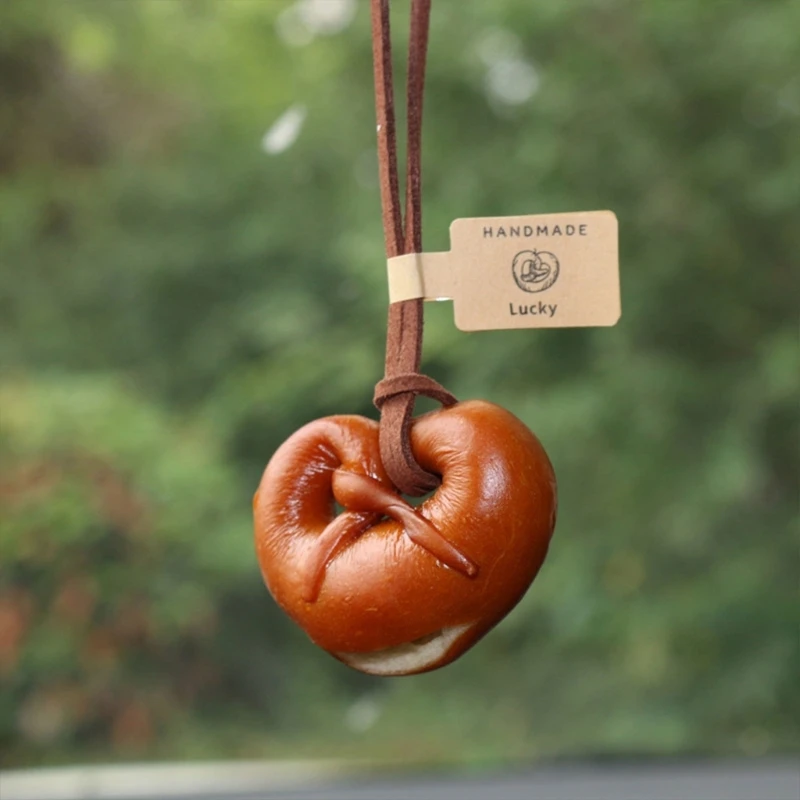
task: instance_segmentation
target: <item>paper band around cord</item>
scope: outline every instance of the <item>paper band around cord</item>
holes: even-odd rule
[[[411,253],[387,259],[387,272],[390,304],[414,299],[435,300],[453,299],[455,292],[455,282],[457,273],[453,268],[450,252]]]

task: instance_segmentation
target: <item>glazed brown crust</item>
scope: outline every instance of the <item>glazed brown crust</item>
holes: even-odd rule
[[[265,582],[276,600],[319,646],[334,653],[370,652],[414,641],[451,626],[466,624],[470,626],[435,667],[451,661],[481,637],[518,602],[542,565],[554,527],[557,501],[553,469],[540,443],[521,421],[498,406],[481,401],[469,401],[419,417],[412,428],[412,447],[421,467],[442,476],[442,486],[417,509],[423,529],[431,527],[452,547],[441,556],[454,559],[450,568],[409,535],[408,513],[405,501],[395,493],[380,463],[377,423],[358,416],[330,417],[310,423],[287,440],[269,462],[254,501],[256,547]],[[335,496],[349,510],[333,526]],[[467,563],[475,566],[471,578]]]

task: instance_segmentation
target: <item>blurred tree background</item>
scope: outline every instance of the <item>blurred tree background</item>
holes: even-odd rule
[[[402,758],[490,759],[607,753],[786,752],[800,743],[798,614],[799,368],[797,317],[800,185],[800,4],[789,0],[534,0],[434,0],[424,140],[426,250],[447,249],[449,223],[455,217],[612,208],[620,218],[624,317],[615,329],[463,334],[454,329],[450,304],[428,304],[424,367],[462,398],[483,397],[507,406],[540,435],[559,475],[561,514],[549,560],[523,603],[479,647],[443,672],[391,681],[358,675],[314,648],[277,609],[260,581],[251,541],[250,500],[267,459],[285,437],[312,418],[335,413],[375,414],[369,399],[382,370],[386,297],[377,177],[368,3],[363,0],[131,0],[114,2],[7,0],[0,4],[0,621],[0,750],[3,766],[109,759],[353,755]],[[400,65],[409,4],[396,0],[394,23]]]

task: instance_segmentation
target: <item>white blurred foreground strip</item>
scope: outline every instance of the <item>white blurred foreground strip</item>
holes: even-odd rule
[[[229,762],[31,770],[0,773],[0,800],[171,800],[357,800],[798,800],[800,796],[800,764],[795,756],[779,758],[612,761],[608,763],[566,762],[512,767],[484,773],[461,769],[435,770],[419,765],[351,761]]]
[[[353,767],[342,761],[325,761],[297,760],[269,762],[262,761],[143,764],[111,766],[82,766],[8,771],[0,772],[0,799],[5,800],[86,800],[90,798],[164,798],[194,796],[199,790],[205,795],[241,794],[319,785],[353,773]]]

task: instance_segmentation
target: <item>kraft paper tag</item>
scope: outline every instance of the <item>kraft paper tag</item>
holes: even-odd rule
[[[522,328],[607,326],[616,324],[621,315],[618,255],[618,225],[616,217],[610,210],[510,217],[464,218],[455,220],[450,227],[451,248],[448,252],[407,254],[388,260],[390,302],[419,298],[430,300],[453,299],[456,326],[463,331]]]

